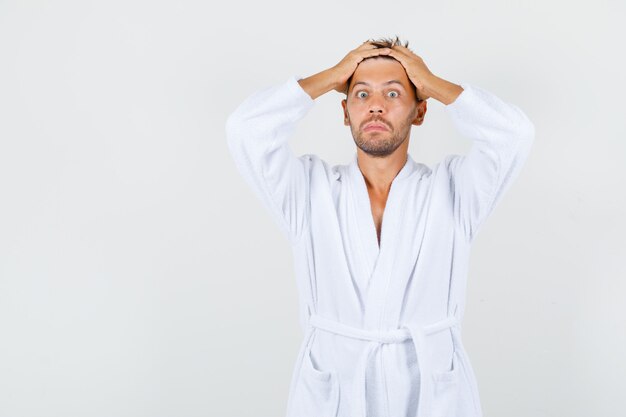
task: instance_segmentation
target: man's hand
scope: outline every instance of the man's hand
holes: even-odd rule
[[[368,41],[366,41],[358,47],[350,52],[336,65],[324,71],[306,78],[298,80],[302,88],[314,99],[331,90],[337,91],[341,93],[347,93],[347,82],[357,68],[358,64],[366,58],[381,55],[387,55],[392,51],[388,48],[378,48]]]
[[[404,46],[397,45],[393,47],[388,55],[394,58],[402,64],[410,80],[416,87],[418,98],[424,100],[432,97],[447,105],[455,101],[456,97],[463,91],[462,87],[442,79],[434,75],[428,68],[420,57]]]
[[[335,91],[346,94],[348,88],[347,81],[352,76],[360,62],[367,58],[368,58],[380,55],[386,55],[391,53],[391,48],[379,48],[375,46],[368,41],[366,41],[358,47],[350,52],[336,65],[332,69],[335,73],[337,78],[336,79],[337,84],[334,88]]]

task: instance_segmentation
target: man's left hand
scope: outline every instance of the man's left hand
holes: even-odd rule
[[[428,99],[429,97],[426,93],[425,85],[433,75],[420,57],[404,46],[398,45],[394,45],[388,55],[396,59],[403,65],[410,80],[416,87],[419,99]]]
[[[411,82],[415,85],[417,92],[417,98],[425,100],[432,97],[447,105],[453,102],[463,90],[461,86],[442,79],[434,75],[428,68],[420,57],[404,46],[398,45],[394,45],[386,56],[391,56],[402,64]]]

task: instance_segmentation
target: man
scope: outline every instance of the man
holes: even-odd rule
[[[333,67],[306,78],[291,77],[283,84],[260,91],[245,100],[227,119],[228,144],[237,167],[292,244],[300,304],[300,319],[305,335],[293,374],[287,406],[287,417],[363,417],[368,416],[475,417],[482,415],[476,380],[461,339],[461,332],[470,246],[479,229],[521,169],[534,139],[534,126],[518,107],[504,102],[492,94],[468,83],[455,84],[433,75],[423,61],[396,38],[364,42]],[[349,126],[358,149],[349,165],[331,166],[315,155],[294,156],[287,142],[297,122],[311,109],[316,98],[332,89],[347,94],[342,103],[345,126]],[[474,143],[467,155],[450,155],[432,168],[414,161],[407,152],[411,127],[423,123],[429,97],[443,103],[457,130]]]

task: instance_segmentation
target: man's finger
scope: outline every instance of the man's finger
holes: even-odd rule
[[[387,54],[392,57],[404,65],[404,62],[407,57],[406,55],[399,51],[393,49]]]
[[[394,50],[399,53],[404,55],[404,56],[408,57],[419,56],[416,54],[411,50],[405,47],[398,45],[399,46],[394,46]]]
[[[385,55],[390,53],[392,51],[388,48],[375,48],[371,50],[367,50],[362,53],[364,57],[369,57],[377,55],[385,54]]]
[[[395,55],[394,54],[399,56],[406,57],[408,56],[407,53],[399,49],[396,49],[395,45],[393,49],[391,49],[391,55]]]

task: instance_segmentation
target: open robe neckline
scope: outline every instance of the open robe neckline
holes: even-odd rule
[[[376,295],[385,294],[384,288],[370,288],[370,284],[376,286],[386,284],[394,262],[392,258],[398,252],[394,246],[397,242],[396,236],[402,224],[404,204],[407,195],[404,180],[420,169],[418,164],[407,153],[407,162],[392,181],[386,203],[381,223],[381,234],[379,247],[374,218],[371,209],[371,203],[365,179],[358,165],[358,158],[355,152],[349,168],[355,205],[354,209],[356,213],[360,236],[359,245],[363,254],[364,263],[362,272],[367,279],[367,286],[370,297]],[[380,274],[386,275],[385,279],[373,279]]]

